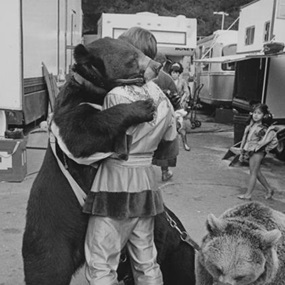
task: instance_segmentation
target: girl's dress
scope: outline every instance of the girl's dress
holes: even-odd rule
[[[268,127],[264,125],[251,122],[245,129],[241,144],[241,154],[239,160],[242,162],[248,162],[249,158],[256,152],[262,152],[265,154],[276,147],[278,144],[278,142],[274,128],[274,126]]]
[[[120,218],[138,217],[143,216],[147,217],[157,215],[163,211],[163,203],[160,190],[158,188],[152,163],[153,154],[161,140],[170,142],[175,140],[177,135],[175,116],[173,108],[170,102],[157,85],[153,82],[149,82],[142,87],[134,86],[127,86],[117,87],[110,92],[106,97],[103,109],[109,108],[117,104],[126,103],[152,98],[157,109],[153,121],[132,127],[127,131],[127,135],[131,136],[132,140],[129,150],[129,158],[125,161],[111,157],[106,159],[100,166],[97,173],[90,193],[84,207],[84,212],[94,215],[106,216]]]

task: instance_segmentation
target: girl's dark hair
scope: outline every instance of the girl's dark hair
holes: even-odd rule
[[[174,62],[170,67],[169,73],[171,74],[172,71],[175,71],[180,73],[180,75],[183,71],[183,65],[182,67],[181,63],[177,62]]]
[[[266,126],[268,126],[272,125],[273,121],[273,116],[270,112],[267,105],[265,104],[259,103],[254,105],[253,104],[252,111],[258,110],[256,109],[260,109],[261,111],[264,115],[262,120],[262,124]]]

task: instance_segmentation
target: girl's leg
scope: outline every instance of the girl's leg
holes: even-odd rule
[[[262,153],[255,153],[250,157],[249,162],[250,174],[248,187],[246,192],[244,195],[238,196],[238,198],[243,199],[251,199],[251,196],[255,186],[257,178],[257,175],[260,170],[260,168],[261,162],[264,156],[264,154]]]
[[[159,264],[157,262],[157,251],[154,242],[154,216],[149,218],[139,218],[137,223],[131,235],[127,244],[128,249],[131,259],[132,266],[135,283],[137,285],[162,285],[163,283],[162,275]]]
[[[265,199],[269,199],[273,197],[274,191],[271,187],[266,179],[262,173],[260,169],[259,170],[257,174],[257,178],[259,182],[260,182],[267,191],[267,193],[265,197]]]
[[[186,151],[190,151],[190,148],[187,142],[187,138],[186,131],[184,128],[184,126],[179,132],[181,136],[184,148]]]
[[[137,219],[117,220],[106,217],[90,216],[85,241],[85,250],[86,266],[85,271],[86,277],[90,285],[95,285],[118,284],[116,271],[119,263],[121,250],[127,242],[129,233],[130,234],[136,223]]]

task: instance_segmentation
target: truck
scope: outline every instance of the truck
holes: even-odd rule
[[[0,137],[4,136],[5,130],[10,126],[26,126],[42,118],[45,119],[48,114],[48,97],[47,86],[43,76],[42,63],[44,63],[50,72],[54,75],[56,79],[63,79],[68,72],[72,62],[72,50],[75,45],[82,42],[82,14],[80,1],[74,0],[67,0],[63,1],[55,0],[14,0],[5,2],[0,20],[0,33],[2,37],[0,60],[2,64],[2,68],[0,72],[0,83],[1,87],[0,96]]]
[[[285,38],[285,0],[255,0],[241,7],[240,10],[237,45],[236,54],[222,57],[205,58],[197,61],[204,64],[217,63],[224,64],[235,63],[235,72],[233,94],[232,106],[235,112],[233,118],[235,137],[235,143],[240,141],[247,121],[253,105],[258,102],[264,103],[268,105],[271,113],[273,114],[278,141],[278,146],[276,149],[276,155],[280,160],[285,160],[285,98],[284,94],[285,84],[284,76],[285,70],[285,54],[284,50]]]
[[[285,69],[285,55],[284,51],[285,35],[284,31],[285,27],[285,0],[257,0],[245,5],[240,8],[240,15],[238,35],[237,53],[244,56],[244,60],[238,61],[236,65],[235,85],[233,95],[233,106],[238,112],[239,118],[248,114],[251,109],[251,105],[258,101],[268,105],[276,123],[277,135],[279,142],[276,152],[278,158],[285,160],[285,96],[284,97],[285,83],[284,77]],[[279,46],[281,50],[267,50],[271,46]],[[250,16],[255,12],[255,17]]]

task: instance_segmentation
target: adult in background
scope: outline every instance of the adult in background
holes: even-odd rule
[[[178,93],[179,98],[180,96],[180,102],[181,108],[185,110],[187,107],[190,94],[189,88],[187,82],[181,76],[182,71],[183,73],[183,68],[181,64],[178,62],[174,62],[170,67],[170,68],[169,72],[176,86]],[[186,127],[184,123],[183,116],[187,115],[187,111],[183,112],[181,110],[182,119],[180,116],[181,120],[179,122],[180,124],[179,133],[181,136],[184,148],[186,151],[190,151],[190,146],[188,145],[187,138]]]
[[[162,181],[168,181],[173,176],[173,172],[169,170],[169,167],[176,167],[178,152],[179,154],[179,143],[177,137],[176,140],[172,142],[163,141],[159,144],[157,149],[154,154],[153,160],[153,164],[161,167],[162,177]],[[175,84],[172,78],[168,73],[164,71],[165,64],[168,60],[164,54],[158,52],[154,60],[162,64],[162,68],[159,73],[157,78],[153,80],[161,89],[168,98],[173,106],[174,110],[177,110],[181,108],[180,103],[180,98],[177,93],[177,89]]]

